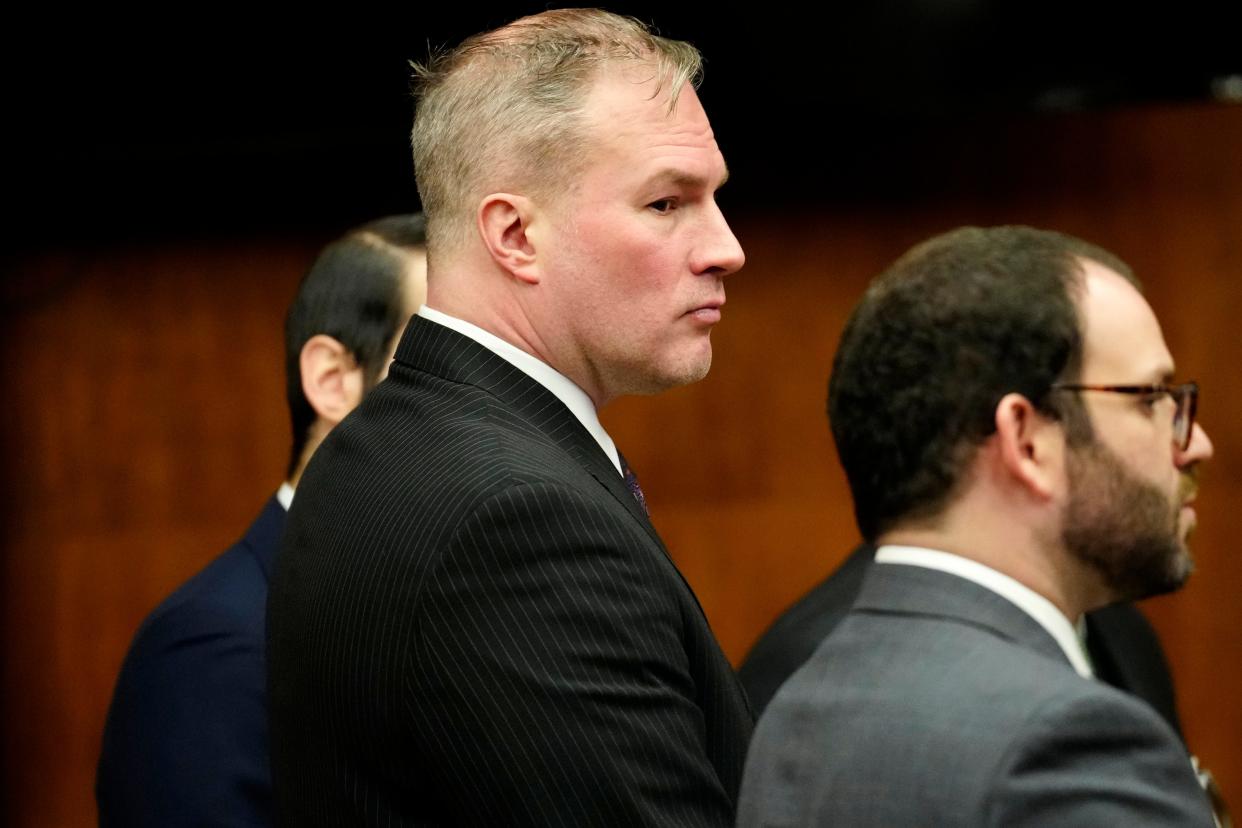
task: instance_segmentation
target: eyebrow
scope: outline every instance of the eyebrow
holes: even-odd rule
[[[1153,370],[1149,375],[1152,379],[1152,384],[1171,384],[1175,377],[1175,371],[1173,367],[1163,367]]]
[[[700,176],[689,174],[673,169],[665,169],[655,174],[648,179],[647,186],[656,186],[667,184],[690,189],[719,189],[729,180],[729,171],[726,166],[724,173],[717,183],[712,187],[709,179]]]

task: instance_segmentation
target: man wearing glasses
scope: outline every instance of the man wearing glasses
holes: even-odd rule
[[[762,716],[748,757],[740,806],[739,825],[1213,825],[1213,815],[1184,748],[1168,724],[1147,705],[1096,680],[1078,631],[1087,610],[1178,589],[1193,569],[1185,540],[1193,527],[1198,464],[1213,454],[1208,436],[1194,421],[1198,387],[1173,381],[1174,365],[1157,321],[1128,267],[1111,254],[1077,239],[1027,227],[956,230],[915,247],[873,283],[847,325],[836,356],[829,391],[829,415],[863,538],[879,547],[854,607],[805,666],[783,686]]]

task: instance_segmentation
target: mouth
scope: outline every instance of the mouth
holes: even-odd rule
[[[1199,488],[1197,475],[1184,472],[1179,481],[1177,493],[1181,504],[1183,508],[1188,508],[1192,506],[1197,498]]]
[[[1189,487],[1184,487],[1180,493],[1181,497],[1181,504],[1183,508],[1191,508],[1197,499],[1197,487],[1191,486]]]
[[[1197,513],[1193,505],[1197,497],[1197,489],[1192,486],[1183,491],[1180,507],[1178,511],[1178,517],[1182,527],[1183,539],[1197,527]]]
[[[726,301],[722,298],[708,301],[687,311],[685,315],[690,317],[696,321],[708,324],[713,324],[720,321],[721,317],[721,309]]]

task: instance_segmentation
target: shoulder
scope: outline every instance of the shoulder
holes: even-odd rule
[[[259,783],[223,793],[239,773],[252,780],[266,778],[265,629],[266,578],[259,561],[244,540],[221,555],[162,602],[144,621],[135,636],[118,677],[105,723],[98,774],[101,815],[133,814],[118,821],[147,820],[140,824],[181,824],[170,815],[198,813],[237,797],[263,796]]]
[[[786,739],[804,745],[807,751],[838,753],[845,742],[854,767],[869,768],[877,783],[892,777],[921,778],[937,766],[890,762],[892,754],[907,754],[913,746],[979,761],[985,767],[1003,753],[1020,723],[1049,696],[1055,696],[1074,683],[1086,684],[1068,666],[1009,642],[993,632],[948,619],[851,612],[799,670],[778,691],[759,722],[755,751],[783,754]]]
[[[814,723],[809,732],[822,731],[828,739],[843,726],[885,743],[908,738],[911,733],[923,731],[943,743],[956,741],[971,742],[975,749],[1001,750],[1017,724],[1050,697],[1056,697],[1080,685],[1091,687],[1065,663],[1055,661],[986,630],[949,619],[850,613],[777,694],[769,709],[773,719]]]
[[[330,433],[311,460],[290,514],[302,512],[298,505],[329,491],[337,502],[344,486],[357,493],[359,502],[349,504],[366,510],[382,501],[418,506],[429,500],[455,504],[487,496],[496,489],[534,479],[580,484],[582,469],[573,452],[582,441],[564,438],[563,430],[583,429],[561,402],[524,375],[518,378],[535,389],[532,395],[544,408],[521,408],[487,389],[467,382],[407,371],[408,376],[390,376],[344,421]]]
[[[125,671],[147,671],[175,665],[178,670],[199,657],[208,658],[231,652],[261,651],[264,637],[265,608],[268,589],[267,577],[254,551],[247,542],[241,541],[213,560],[201,571],[179,587],[149,614],[136,633],[125,663]]]
[[[610,592],[623,592],[628,589],[650,590],[654,586],[681,581],[671,561],[658,547],[651,531],[594,480],[583,486],[535,475],[519,468],[489,490],[457,524],[440,557],[436,575],[460,576],[486,562],[486,571],[469,574],[468,582],[488,581],[500,585],[512,577],[548,577],[548,588],[561,592],[575,584],[591,583]]]
[[[1045,695],[1015,731],[1007,750],[997,763],[987,808],[990,824],[1069,825],[1132,824],[1171,825],[1212,824],[1208,804],[1192,772],[1190,760],[1172,728],[1148,704],[1096,681],[1067,684],[1058,693]]]
[[[1167,725],[1144,704],[1098,682],[1082,678],[1065,665],[978,628],[926,619],[891,627],[891,637],[871,627],[885,627],[885,619],[863,619],[868,628],[860,631],[858,616],[851,616],[777,695],[758,725],[746,781],[756,800],[774,808],[778,804],[763,789],[782,785],[799,806],[845,818],[878,817],[881,822],[907,819],[916,811],[936,822],[986,824],[1133,824],[1143,811],[1127,809],[1126,800],[1176,813],[1178,806],[1194,813],[1195,793],[1188,760]],[[1076,799],[1085,789],[1089,800],[1106,806],[1076,809]],[[855,794],[834,803],[831,791],[851,790]],[[895,802],[885,793],[895,789],[909,792]],[[813,756],[832,756],[832,761],[811,762]],[[1042,814],[1042,819],[1027,816],[1024,809]],[[1116,791],[1107,790],[1110,777],[1116,781]]]

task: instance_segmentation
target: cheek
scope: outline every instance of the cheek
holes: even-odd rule
[[[1158,490],[1171,501],[1178,500],[1181,483],[1181,474],[1168,457],[1163,458],[1153,457],[1147,473],[1144,477],[1154,489]]]
[[[1114,432],[1113,439],[1109,441],[1112,451],[1134,475],[1159,487],[1166,488],[1170,485],[1175,485],[1181,474],[1176,466],[1170,433],[1163,433],[1150,422],[1143,422],[1140,427],[1133,428],[1127,433]]]
[[[642,271],[643,261],[638,248],[616,229],[610,230],[605,226],[588,225],[579,228],[579,233],[572,241],[572,265],[587,272],[581,274],[583,278],[591,281],[597,289],[609,291],[623,290],[630,274]]]
[[[692,287],[682,283],[682,274],[689,272],[674,235],[657,222],[666,221],[639,214],[601,211],[578,222],[574,235],[566,240],[573,248],[572,265],[579,271],[569,277],[577,279],[595,302],[611,303],[615,312],[628,318],[630,324],[638,328],[649,328],[668,318],[693,292]]]
[[[584,234],[582,238],[589,242],[589,246],[633,262],[651,262],[671,256],[678,243],[677,237],[681,224],[677,218],[670,216],[660,216],[655,213],[627,208],[623,210],[602,210],[580,225]]]

